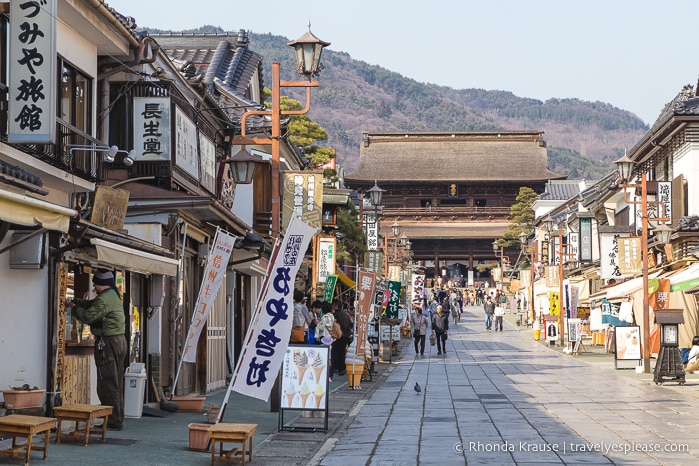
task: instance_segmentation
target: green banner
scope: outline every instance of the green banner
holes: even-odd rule
[[[326,302],[332,302],[337,281],[337,275],[328,275],[326,279],[326,283],[325,284],[323,300]]]
[[[398,310],[400,299],[401,283],[397,281],[388,281],[387,292],[388,290],[389,295],[385,313],[386,318],[398,318]]]

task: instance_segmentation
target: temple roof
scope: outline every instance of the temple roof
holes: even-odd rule
[[[510,132],[417,133],[365,133],[356,172],[346,175],[345,180],[350,186],[353,181],[364,182],[378,180],[390,182],[425,180],[436,182],[474,182],[501,181],[522,182],[543,181],[566,178],[548,169],[546,145],[542,137],[544,132],[516,131]]]

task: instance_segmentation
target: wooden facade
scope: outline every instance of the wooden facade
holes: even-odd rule
[[[478,264],[501,260],[493,251],[492,242],[502,236],[511,222],[510,207],[514,203],[521,187],[528,187],[541,194],[548,180],[565,178],[548,170],[545,144],[542,132],[514,132],[480,133],[365,133],[357,171],[345,177],[345,184],[363,194],[376,183],[385,191],[382,202],[384,207],[380,222],[380,234],[389,240],[392,235],[390,226],[397,221],[412,244],[413,260],[418,261],[427,271],[428,277],[438,275],[445,266],[454,274],[454,265],[459,264],[459,270],[474,270]],[[519,253],[519,249],[505,250],[505,254],[513,264]]]

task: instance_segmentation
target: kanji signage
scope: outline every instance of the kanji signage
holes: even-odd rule
[[[9,44],[9,78],[8,143],[55,143],[56,95],[56,34],[57,0],[26,0],[13,2],[10,11],[10,24],[12,25]]]

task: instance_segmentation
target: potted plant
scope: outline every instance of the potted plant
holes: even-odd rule
[[[215,424],[217,422],[218,416],[220,409],[220,407],[215,405],[209,405],[205,407],[205,411],[207,416],[207,422],[211,424]]]
[[[14,387],[10,387],[10,390],[4,390],[2,391],[5,403],[5,407],[8,409],[22,409],[26,408],[41,407],[45,390],[35,386],[33,387],[28,384],[23,384],[25,385]]]

